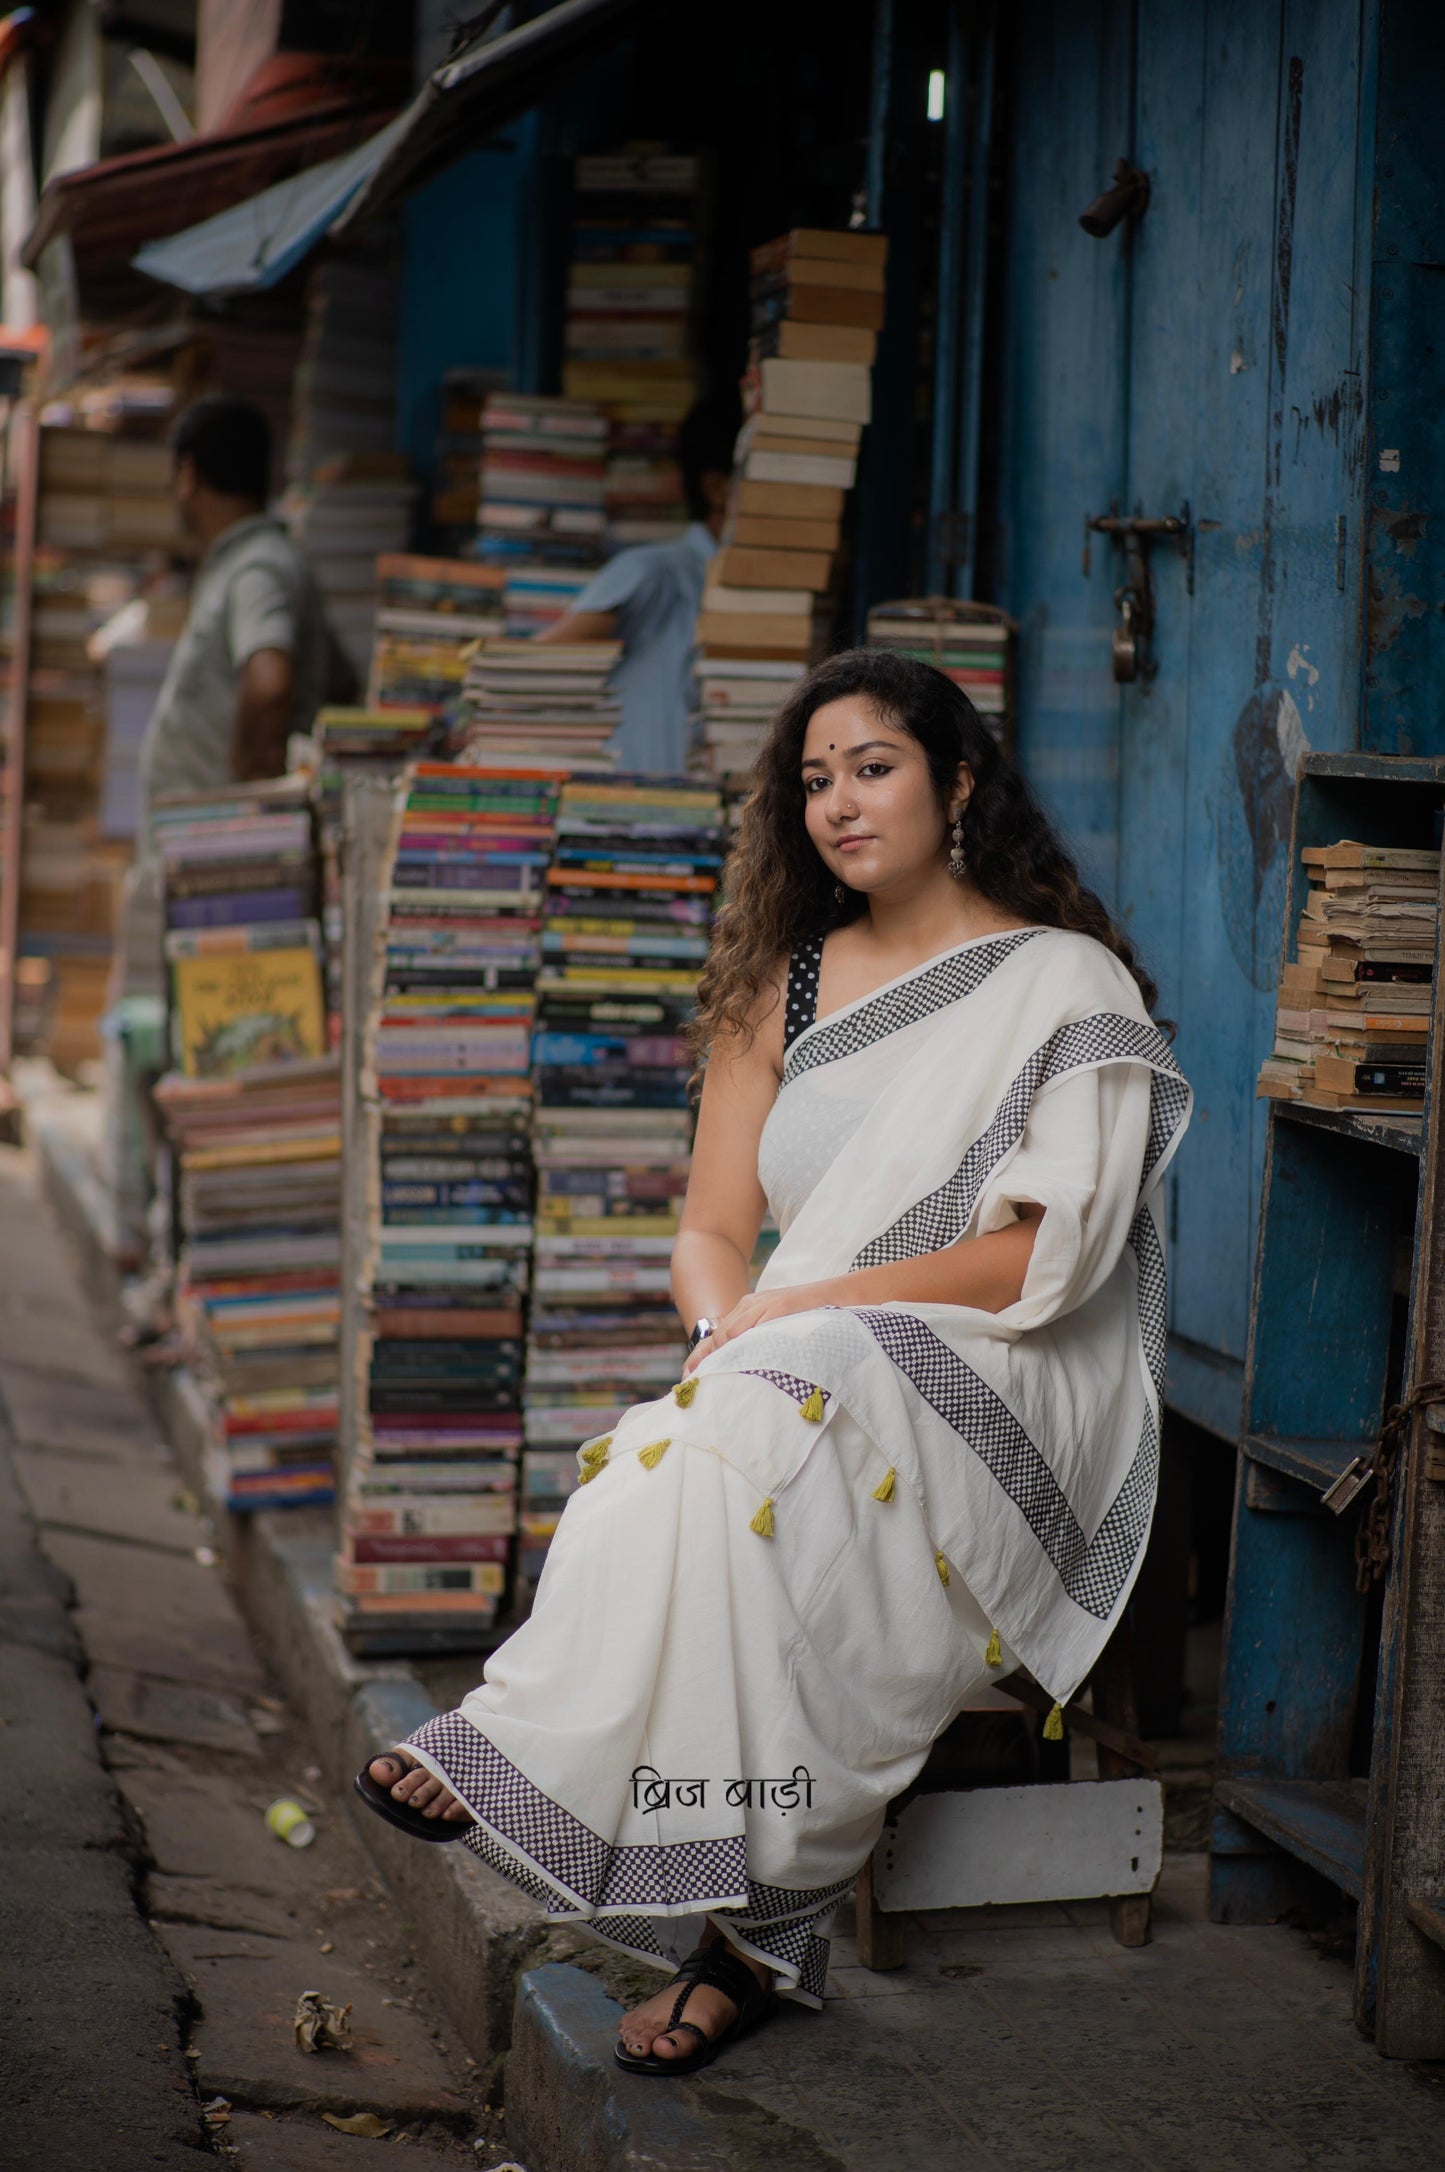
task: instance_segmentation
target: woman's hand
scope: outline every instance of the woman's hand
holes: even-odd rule
[[[704,1357],[760,1324],[816,1308],[835,1299],[824,1294],[824,1284],[810,1284],[763,1294],[750,1294],[742,1299],[718,1321],[710,1335],[703,1340],[689,1356],[684,1366],[684,1376],[692,1372]]]

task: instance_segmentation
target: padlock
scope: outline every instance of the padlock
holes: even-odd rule
[[[1133,591],[1126,588],[1115,593],[1119,619],[1112,636],[1112,672],[1115,683],[1126,684],[1135,681],[1138,676],[1140,659],[1139,635],[1136,629],[1137,599]]]

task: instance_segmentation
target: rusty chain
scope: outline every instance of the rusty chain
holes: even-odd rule
[[[1404,1400],[1390,1407],[1384,1417],[1370,1467],[1376,1488],[1362,1515],[1355,1536],[1356,1590],[1363,1596],[1384,1573],[1390,1561],[1394,1487],[1402,1438],[1414,1411],[1424,1404],[1445,1400],[1445,1381],[1429,1381],[1416,1386]]]

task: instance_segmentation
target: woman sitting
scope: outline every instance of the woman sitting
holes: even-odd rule
[[[830,1922],[933,1741],[980,1686],[1021,1664],[1059,1701],[1085,1680],[1125,1605],[1146,1542],[1155,1494],[1165,1323],[1162,1174],[1187,1122],[1190,1092],[1150,1015],[1155,989],[964,695],[937,670],[867,649],[834,657],[802,683],[774,723],[745,812],[694,1028],[706,1068],[689,1188],[673,1258],[673,1296],[695,1339],[678,1385],[587,1445],[528,1620],[487,1662],[480,1686],[358,1777],[371,1805],[426,1838],[459,1837],[548,1910],[674,1973],[667,1987],[621,2019],[617,2059],[637,2073],[691,2072],[783,1998],[822,2004]],[[767,1209],[782,1238],[753,1293],[747,1268]]]

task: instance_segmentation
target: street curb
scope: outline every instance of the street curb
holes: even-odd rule
[[[620,2007],[587,1969],[551,1961],[528,1968],[544,1949],[550,1928],[539,1908],[463,1846],[422,1848],[356,1803],[352,1780],[370,1756],[410,1734],[438,1709],[405,1662],[361,1663],[346,1648],[331,1616],[332,1527],[329,1511],[302,1509],[234,1517],[221,1504],[207,1471],[205,1409],[195,1377],[180,1367],[150,1380],[152,1404],[188,1483],[213,1519],[238,1601],[292,1707],[302,1717],[330,1785],[348,1801],[356,1828],[415,1938],[427,1973],[482,2071],[498,2079],[505,2058],[508,2131],[530,2172],[739,2172],[753,2157],[739,2154],[732,2120],[719,2131],[675,2093],[618,2072],[611,2055]],[[30,1108],[26,1120],[43,1192],[82,1253],[87,1286],[104,1302],[116,1303],[120,1278],[77,1182],[71,1145]],[[758,2164],[780,2161],[770,2146]]]
[[[519,1986],[511,2052],[508,2059],[508,2137],[532,2172],[738,2172],[739,2158],[723,2149],[708,2126],[676,2094],[682,2084],[622,2075],[612,2057],[619,2009],[600,1984],[583,1970],[547,1963],[526,1973]]]

